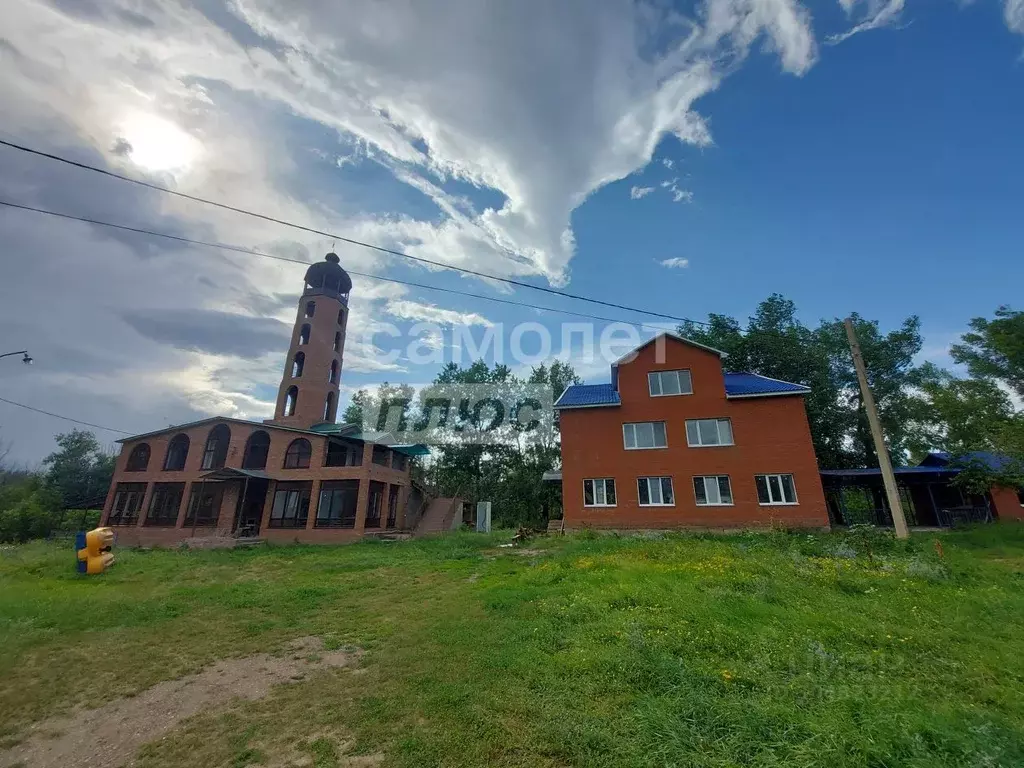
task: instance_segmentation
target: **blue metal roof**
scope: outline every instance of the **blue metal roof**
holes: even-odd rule
[[[957,469],[972,465],[979,465],[997,473],[1014,467],[1014,461],[1011,457],[986,451],[979,451],[971,452],[955,457],[948,452],[940,451],[931,453],[921,462],[921,466],[951,466]]]
[[[809,388],[805,386],[745,372],[724,373],[726,393],[729,397],[737,397],[767,395],[796,394],[810,392]]]
[[[554,405],[555,408],[576,408],[610,406],[618,406],[621,402],[619,394],[610,384],[597,384],[595,385],[571,385],[563,392]]]
[[[959,470],[944,467],[926,466],[898,466],[893,468],[894,474],[902,474],[906,475],[915,474],[957,474]],[[832,469],[825,469],[819,471],[822,476],[879,476],[881,472],[880,468]]]

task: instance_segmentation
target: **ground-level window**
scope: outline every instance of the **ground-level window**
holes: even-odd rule
[[[709,506],[732,505],[733,501],[729,476],[699,476],[693,478],[696,503],[699,506]]]
[[[111,511],[106,524],[112,526],[128,526],[135,525],[138,521],[139,514],[147,485],[146,483],[119,483],[116,487]]]
[[[389,488],[388,507],[388,511],[386,523],[386,528],[394,528],[397,521],[397,513],[398,503],[401,487],[397,485],[391,485]]]
[[[383,507],[386,484],[382,482],[374,481],[369,482],[369,490],[366,516],[364,527],[369,528],[379,528],[381,523],[381,515]]]
[[[181,506],[185,487],[185,483],[155,483],[150,505],[144,522],[145,526],[160,526],[171,527],[175,526]]]
[[[674,505],[674,497],[672,477],[640,477],[638,481],[638,489],[639,505],[644,506],[669,506]]]
[[[722,419],[703,419],[686,421],[687,440],[689,446],[694,447],[733,445],[733,436],[730,419],[724,418]]]
[[[642,449],[663,448],[667,446],[666,422],[660,421],[659,422],[623,423],[624,445],[626,449]]]
[[[649,393],[652,397],[688,394],[693,394],[690,370],[674,370],[672,371],[648,372]]]
[[[311,489],[311,482],[303,483],[278,483],[275,493],[269,524],[271,528],[305,528],[308,520]]]
[[[221,482],[209,484],[199,483],[193,485],[185,522],[185,527],[212,527],[217,525],[220,512],[223,491]]]
[[[359,489],[359,480],[342,480],[322,482],[321,486],[320,495],[315,524],[319,528],[354,528],[356,520],[356,514]]]
[[[755,480],[759,504],[764,505],[797,504],[797,498],[792,474],[771,474],[767,475],[756,475]]]
[[[584,479],[584,502],[585,506],[616,506],[615,482],[613,478],[603,478],[599,479]]]

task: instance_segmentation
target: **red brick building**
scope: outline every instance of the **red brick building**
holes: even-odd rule
[[[423,508],[424,499],[410,481],[411,460],[425,451],[422,446],[390,445],[386,435],[360,433],[360,426],[335,424],[352,281],[333,252],[307,271],[273,418],[262,423],[230,418],[210,418],[123,439],[101,522],[116,529],[121,544],[168,545],[190,539],[253,536],[279,541],[332,542],[349,540],[373,533],[407,528]]]
[[[560,416],[562,463],[562,491],[565,528],[594,527],[620,528],[761,527],[772,525],[825,528],[829,520],[803,399],[808,388],[748,373],[724,372],[721,352],[667,333],[657,336],[612,366],[610,384],[569,386],[554,405]]]

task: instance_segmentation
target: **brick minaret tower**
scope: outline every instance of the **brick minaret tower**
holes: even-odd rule
[[[273,423],[306,429],[316,423],[336,421],[339,386],[348,313],[348,299],[352,284],[351,278],[339,264],[339,257],[333,252],[327,254],[324,261],[313,264],[307,271],[282,381],[279,390]]]

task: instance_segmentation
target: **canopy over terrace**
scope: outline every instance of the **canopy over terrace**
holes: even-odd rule
[[[956,524],[986,522],[994,520],[990,495],[970,495],[951,483],[961,471],[952,465],[948,454],[931,454],[918,466],[893,467],[897,486],[908,525],[922,527],[951,527]],[[880,469],[875,468],[821,470],[822,482],[832,525],[869,524],[892,527],[893,522],[886,496]]]

